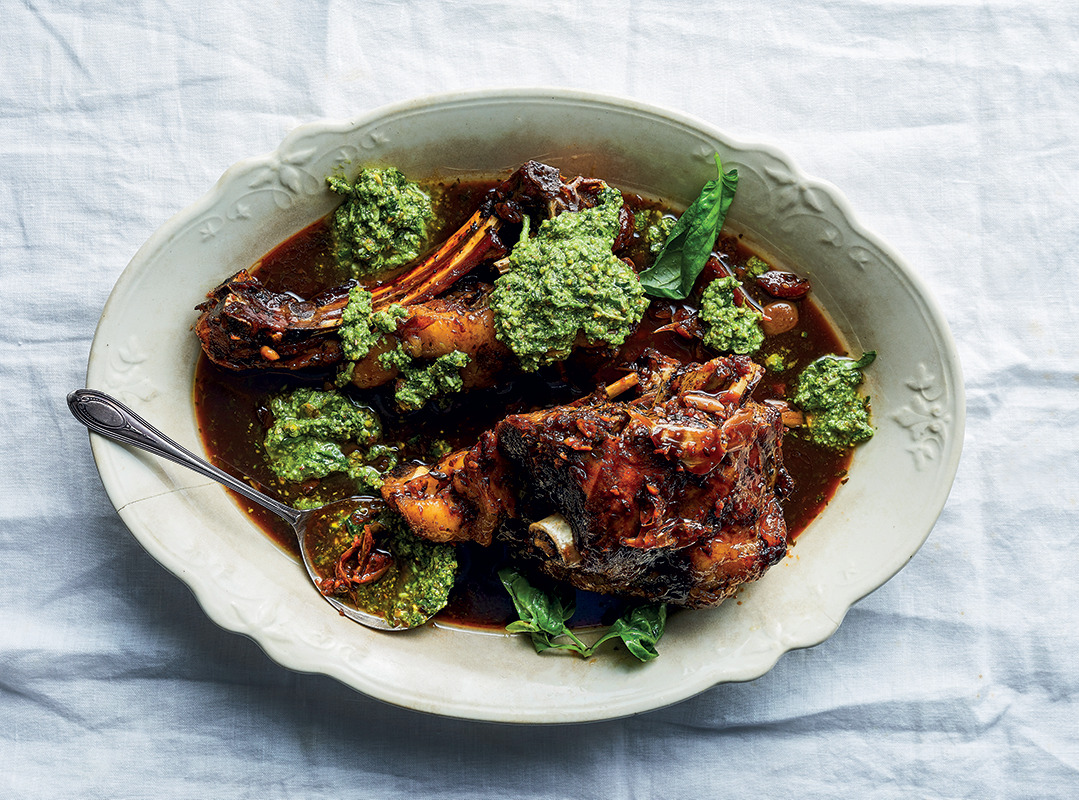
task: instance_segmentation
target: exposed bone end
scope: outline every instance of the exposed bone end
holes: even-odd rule
[[[503,221],[481,208],[475,212],[469,220],[432,253],[390,282],[372,289],[372,308],[377,311],[396,303],[407,306],[426,301],[441,293],[488,258],[501,258],[507,250],[496,235]]]
[[[529,526],[529,531],[534,537],[533,544],[550,557],[559,556],[566,567],[572,567],[578,565],[581,561],[581,556],[575,544],[573,532],[567,520],[561,514],[554,514]]]
[[[608,399],[613,399],[635,387],[640,384],[640,377],[635,371],[610,384],[606,388],[606,395]]]
[[[686,405],[703,411],[723,414],[728,412],[730,408],[729,404],[724,403],[712,396],[701,392],[693,391],[695,392],[687,392],[682,395],[682,400]]]
[[[805,417],[803,412],[791,408],[790,410],[782,412],[782,421],[784,426],[791,428],[801,427],[805,425]]]
[[[734,382],[723,394],[724,399],[730,402],[740,402],[750,387],[751,378],[757,376],[749,375],[743,375]]]
[[[763,402],[772,407],[776,408],[780,411],[783,425],[787,428],[795,428],[804,426],[806,424],[804,412],[791,406],[787,401],[775,399],[768,399]]]

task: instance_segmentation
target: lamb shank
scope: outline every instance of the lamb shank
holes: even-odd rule
[[[741,584],[758,578],[787,552],[787,531],[778,497],[789,487],[781,456],[783,428],[781,409],[749,399],[763,372],[746,357],[723,357],[701,364],[682,365],[653,353],[636,374],[641,396],[629,401],[612,400],[603,390],[582,402],[504,418],[472,448],[452,453],[432,467],[408,467],[384,482],[383,498],[402,515],[417,535],[436,541],[505,542],[514,559],[580,589],[624,595],[695,608],[717,605]]]
[[[510,252],[503,240],[503,228],[520,222],[528,214],[550,217],[594,207],[605,184],[599,179],[580,177],[565,181],[556,168],[530,160],[487,194],[471,217],[443,243],[404,271],[368,288],[376,311],[396,303],[415,310],[408,325],[411,334],[425,329],[436,316],[444,322],[454,313],[461,319],[457,324],[432,329],[450,334],[440,346],[446,352],[455,348],[476,356],[457,340],[471,341],[476,351],[498,349],[484,300],[473,290],[470,299],[446,303],[439,296],[453,289],[464,276]],[[252,273],[242,270],[211,291],[198,307],[202,314],[194,327],[209,360],[231,370],[270,369],[292,371],[330,368],[345,361],[336,333],[354,280],[332,288],[313,298],[301,299],[292,294],[268,291]],[[634,233],[633,212],[625,205],[620,212],[620,230],[612,249],[619,251]],[[357,385],[370,389],[369,376],[361,369]],[[427,341],[423,350],[439,349]]]

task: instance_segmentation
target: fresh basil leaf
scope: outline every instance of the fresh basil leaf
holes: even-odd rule
[[[589,655],[605,641],[617,638],[621,639],[629,652],[642,661],[650,661],[658,656],[656,645],[665,630],[666,614],[666,604],[636,607],[615,621],[605,634],[593,644]]]
[[[877,355],[875,351],[865,351],[861,357],[856,361],[854,362],[852,366],[857,369],[863,369],[873,363]]]
[[[505,631],[511,633],[534,633],[539,631],[534,622],[519,619],[506,626]]]
[[[571,617],[575,609],[574,602],[545,592],[532,586],[521,574],[510,568],[499,570],[499,577],[510,596],[521,620],[534,626],[530,628],[519,628],[513,632],[540,632],[554,636],[566,633],[567,629],[564,623]]]
[[[510,633],[529,633],[531,641],[537,653],[541,653],[549,649],[557,649],[561,646],[553,641],[554,636],[536,628],[532,623],[526,623],[522,621],[518,621],[506,626],[505,630]]]
[[[690,293],[697,278],[703,269],[712,251],[737,188],[738,175],[736,169],[724,174],[719,153],[714,155],[719,177],[706,183],[700,195],[679,218],[652,266],[640,274],[641,285],[649,296],[684,300]]]
[[[538,633],[532,633],[530,638],[536,652],[541,653],[550,649],[558,649],[558,645],[552,642],[550,636],[544,633],[540,632]],[[507,626],[507,631],[510,629]]]
[[[505,630],[510,633],[528,633],[537,654],[552,649],[570,650],[586,658],[591,657],[599,645],[611,639],[621,639],[629,651],[641,661],[648,661],[657,657],[656,643],[663,633],[666,619],[666,605],[638,606],[618,619],[598,641],[589,648],[564,624],[574,613],[574,602],[554,594],[549,594],[532,586],[525,577],[512,568],[505,568],[497,574],[510,596],[520,618],[506,626]],[[555,641],[560,637],[564,637],[564,641]]]
[[[532,643],[537,653],[541,653],[547,650],[552,649],[570,650],[577,653],[583,657],[588,657],[591,651],[567,629],[564,631],[564,635],[571,638],[567,641],[555,642],[549,635],[542,633],[533,633],[531,636]]]

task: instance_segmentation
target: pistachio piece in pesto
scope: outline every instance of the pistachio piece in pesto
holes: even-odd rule
[[[497,279],[490,298],[496,336],[516,354],[524,371],[567,358],[579,336],[592,345],[621,346],[640,321],[649,303],[633,268],[613,254],[612,249],[619,227],[619,214],[623,204],[621,192],[605,186],[595,207],[573,213],[567,212],[541,222],[535,237],[527,238],[527,227],[507,259],[507,271]]]
[[[741,286],[736,278],[728,276],[715,279],[709,283],[702,294],[698,317],[705,326],[704,344],[714,350],[745,355],[755,353],[763,344],[765,336],[760,324],[763,315],[749,304],[736,305],[734,292]]]
[[[857,390],[864,380],[862,370],[876,358],[875,351],[868,351],[858,360],[836,356],[824,356],[806,366],[797,379],[795,392],[792,402],[806,413],[808,438],[822,446],[837,450],[849,448],[872,437],[874,430],[869,422],[868,398],[859,395]]]
[[[433,215],[431,199],[419,186],[409,181],[398,169],[363,169],[352,182],[338,176],[327,177],[329,187],[345,199],[333,214],[332,229],[335,257],[339,265],[355,277],[361,277],[403,265],[419,257],[427,241],[427,226]]]
[[[745,275],[747,279],[753,279],[771,270],[771,266],[762,259],[754,255],[748,258],[745,265]]]

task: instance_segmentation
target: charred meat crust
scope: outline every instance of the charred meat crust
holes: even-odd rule
[[[436,466],[386,481],[383,498],[407,518],[431,517],[430,509],[444,502],[447,524],[437,530],[441,541],[490,541],[494,531],[515,559],[580,589],[631,596],[692,607],[716,605],[743,583],[757,579],[786,553],[787,533],[777,495],[786,481],[780,449],[783,427],[779,409],[747,399],[762,370],[746,358],[730,357],[678,368],[657,358],[641,371],[642,396],[628,402],[610,402],[600,393],[581,403],[505,418],[472,449],[453,453]],[[431,536],[422,526],[412,525],[420,536]]]
[[[624,594],[694,607],[713,605],[729,595],[737,585],[758,578],[786,552],[786,530],[774,490],[778,470],[779,414],[773,409],[753,403],[717,426],[701,419],[711,414],[683,408],[667,408],[653,415],[620,408],[571,409],[561,413],[508,418],[496,428],[502,452],[527,477],[530,493],[522,518],[536,520],[556,513],[568,521],[581,562],[572,564],[543,547],[533,531],[509,524],[500,535],[519,559],[530,560],[549,576],[591,591]],[[682,451],[664,448],[664,438],[673,428],[685,437]],[[699,449],[719,454],[704,470]]]
[[[293,295],[269,291],[244,269],[210,292],[206,301],[197,307],[202,313],[194,328],[205,353],[212,362],[230,369],[268,368],[290,370],[333,367],[343,359],[340,343],[332,333],[339,327],[351,284],[331,289],[307,301]]]

